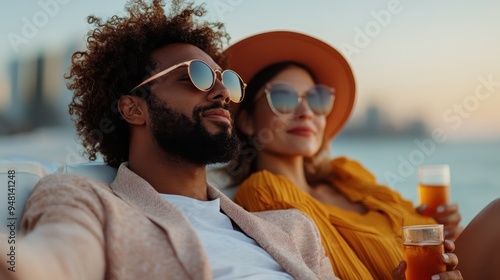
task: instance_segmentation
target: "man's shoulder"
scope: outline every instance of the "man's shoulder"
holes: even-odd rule
[[[116,197],[108,185],[95,179],[81,175],[56,173],[45,176],[38,181],[27,201],[22,218],[22,229],[27,232],[32,230],[37,224],[44,223],[51,223],[55,221],[59,223],[88,223],[84,226],[92,227],[98,224],[105,224],[106,209],[111,205],[115,205]]]
[[[56,173],[45,176],[38,182],[33,190],[33,194],[38,192],[69,191],[67,190],[73,191],[76,193],[83,191],[91,191],[99,193],[101,192],[108,193],[112,192],[112,191],[109,185],[98,180],[90,177],[80,175],[72,174]]]

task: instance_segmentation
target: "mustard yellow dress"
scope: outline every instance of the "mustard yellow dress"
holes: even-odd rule
[[[403,258],[401,226],[420,224],[436,224],[434,219],[422,216],[416,212],[412,203],[402,198],[400,194],[385,186],[376,184],[374,176],[356,162],[342,157],[331,161],[332,176],[331,183],[349,199],[353,202],[360,202],[368,209],[367,213],[361,214],[322,203],[300,189],[284,176],[274,174],[267,171],[260,171],[253,174],[241,184],[235,195],[235,201],[249,211],[258,211],[282,209],[297,209],[308,215],[316,224],[322,237],[322,243],[335,271],[336,275],[343,279],[392,279],[392,271]]]

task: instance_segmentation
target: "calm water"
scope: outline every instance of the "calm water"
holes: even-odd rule
[[[447,142],[440,144],[427,142],[423,145],[417,145],[412,138],[380,139],[346,138],[335,140],[332,145],[332,152],[333,156],[345,155],[359,161],[377,177],[378,182],[388,185],[397,190],[406,198],[417,203],[417,167],[422,164],[449,164],[451,172],[451,196],[453,201],[459,204],[463,218],[463,224],[466,224],[490,202],[496,198],[500,198],[500,141],[484,142]]]
[[[490,202],[496,198],[500,198],[500,141],[494,142],[447,142],[442,144],[428,143],[419,146],[410,138],[392,138],[388,139],[372,138],[339,138],[332,143],[332,156],[345,155],[359,161],[376,176],[380,183],[386,184],[399,191],[407,199],[417,202],[417,184],[416,167],[421,164],[449,164],[451,169],[451,199],[459,204],[463,217],[463,225],[467,224],[483,208]],[[71,128],[47,128],[31,133],[0,137],[0,160],[21,158],[51,161],[71,164],[87,161],[80,155],[81,147]]]

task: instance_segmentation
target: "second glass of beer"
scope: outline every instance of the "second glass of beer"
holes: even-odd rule
[[[443,225],[439,224],[434,225],[403,226],[404,258],[407,261],[406,280],[417,280],[430,279],[434,275],[446,271],[446,265],[440,262],[440,257],[444,252],[443,241],[444,243]]]
[[[431,216],[435,213],[438,206],[440,205],[449,204],[450,196],[450,169],[448,165],[424,165],[419,168],[419,188],[418,186],[419,200],[419,204],[426,204],[427,207],[424,211],[422,215]]]

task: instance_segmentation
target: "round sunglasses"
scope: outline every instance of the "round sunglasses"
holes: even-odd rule
[[[172,66],[152,76],[133,88],[130,92],[132,92],[138,88],[156,79],[169,73],[177,68],[187,66],[188,71],[188,75],[193,85],[200,91],[207,92],[212,89],[218,76],[216,75],[219,73],[223,84],[229,92],[231,102],[239,103],[243,100],[245,91],[246,85],[238,74],[231,70],[214,70],[206,63],[200,60],[194,59],[195,60],[186,61]]]
[[[267,84],[264,90],[270,109],[277,115],[291,115],[301,103],[305,99],[309,107],[315,115],[327,115],[332,111],[334,100],[334,89],[324,85],[316,85],[309,89],[304,96],[299,95],[292,85],[285,82],[275,82]],[[261,98],[259,97],[255,101]]]

